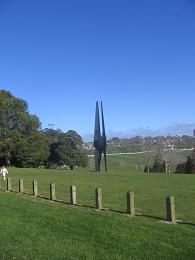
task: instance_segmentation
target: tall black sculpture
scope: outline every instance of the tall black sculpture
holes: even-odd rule
[[[102,128],[102,133],[101,135],[100,126],[100,122],[99,109],[99,105],[97,101],[96,104],[96,108],[95,121],[94,138],[95,156],[95,168],[97,172],[100,172],[100,167],[102,154],[103,152],[104,157],[105,167],[105,171],[107,171],[107,167],[106,152],[106,148],[107,144],[106,137],[104,119],[103,108],[102,101],[101,104],[101,110]]]

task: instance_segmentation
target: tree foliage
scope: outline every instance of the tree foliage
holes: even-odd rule
[[[192,155],[187,157],[187,161],[185,163],[181,163],[177,165],[176,169],[176,173],[182,173],[191,174],[195,174],[195,148],[192,153]]]
[[[28,106],[27,102],[21,99],[15,97],[9,92],[4,90],[0,90],[0,158],[1,164],[12,165],[16,166],[25,167],[36,166],[44,163],[48,156],[48,146],[45,139],[43,135],[39,130],[40,126],[40,122],[37,116],[29,114],[28,110]]]
[[[164,159],[163,161],[163,156],[161,152],[161,150],[159,150],[155,155],[154,161],[152,167],[148,168],[150,166],[147,164],[144,170],[144,172],[148,172],[149,174],[149,172],[153,173],[151,172],[158,173],[166,173],[166,163]]]
[[[42,130],[42,132],[44,135],[49,144],[58,143],[59,141],[59,139],[63,132],[59,129],[56,130],[51,128],[46,128]]]
[[[87,165],[87,156],[85,152],[82,147],[83,142],[81,136],[73,130],[70,130],[66,133],[60,133],[58,137],[58,142],[52,143],[50,146],[50,155],[48,159],[49,166],[55,165],[64,166],[68,166],[71,170],[72,168],[73,170],[74,166],[79,166],[86,167]]]

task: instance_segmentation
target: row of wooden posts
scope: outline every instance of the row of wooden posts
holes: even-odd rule
[[[176,223],[175,212],[175,207],[174,196],[169,196],[167,197],[166,198],[166,213],[167,217],[166,220],[171,223],[175,224]],[[126,213],[129,215],[134,216],[136,215],[135,209],[134,196],[134,192],[133,192],[128,191],[126,195],[127,205],[127,209]],[[102,196],[102,189],[98,187],[98,188],[95,189],[95,209],[97,210],[101,210],[103,209]],[[73,205],[77,205],[76,186],[71,184],[70,189],[70,204]],[[50,200],[54,201],[56,200],[55,183],[51,183],[50,186]],[[38,195],[38,183],[35,179],[32,184],[33,192],[33,196],[37,197]],[[23,179],[19,179],[19,193],[24,193],[24,186]],[[7,178],[7,190],[8,192],[12,190],[11,183],[11,177]]]

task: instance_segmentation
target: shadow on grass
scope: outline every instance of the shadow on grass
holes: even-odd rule
[[[81,204],[75,204],[75,206],[88,208],[93,209],[94,209],[94,207],[89,205]]]
[[[158,220],[167,220],[164,218],[155,216],[146,214],[138,213],[136,213],[135,216],[140,217],[144,217]]]
[[[122,214],[126,214],[126,212],[121,210],[108,209],[108,211]]]
[[[49,201],[53,202],[60,203],[68,205],[69,205],[71,204],[62,200],[58,199],[53,200],[43,195],[37,195],[36,197]],[[33,197],[33,194],[29,194],[27,195],[32,195]]]
[[[190,222],[186,222],[180,221],[181,222],[177,222],[177,224],[182,225],[187,225],[195,227],[195,224]]]

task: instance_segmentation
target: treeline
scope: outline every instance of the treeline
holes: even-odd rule
[[[173,168],[173,164],[177,162],[175,160],[171,160],[170,155],[171,157],[170,151],[165,151],[158,149],[154,155],[152,162],[148,161],[148,162],[144,169],[144,172],[151,173],[171,173],[171,168]],[[193,149],[192,152],[193,153],[189,156],[187,156],[187,160],[176,164],[176,168],[174,171],[174,173],[178,173],[195,174],[195,149]],[[174,158],[175,156],[173,152]]]
[[[72,169],[76,166],[87,167],[87,156],[83,148],[83,141],[80,135],[73,130],[69,130],[68,132],[64,133],[60,130],[47,129],[41,130],[41,124],[38,117],[35,115],[31,115],[28,110],[28,106],[27,102],[14,96],[8,91],[0,90],[0,165],[10,165],[18,167],[59,167]]]

